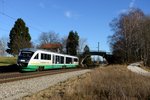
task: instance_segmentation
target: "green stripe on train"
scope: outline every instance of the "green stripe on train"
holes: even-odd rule
[[[54,65],[29,65],[26,67],[22,67],[21,70],[24,71],[36,71],[40,66],[44,67],[45,71],[47,69],[53,69],[66,67],[64,68],[74,68],[78,65],[76,64],[65,64],[67,65],[61,64],[56,64]]]

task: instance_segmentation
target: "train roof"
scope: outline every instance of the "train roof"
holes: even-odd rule
[[[29,48],[25,48],[20,50],[21,51],[29,51],[34,52],[39,51],[48,52],[56,54],[64,55],[72,57],[76,57],[78,56],[67,55],[69,54],[64,54],[56,52],[54,52],[42,49]]]
[[[28,51],[35,52],[39,49],[31,48],[23,48],[25,49],[20,49],[20,51]]]

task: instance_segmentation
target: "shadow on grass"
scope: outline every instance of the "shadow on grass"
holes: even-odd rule
[[[0,66],[0,73],[13,72],[19,72],[19,67],[15,64],[11,64],[13,65],[4,66]]]

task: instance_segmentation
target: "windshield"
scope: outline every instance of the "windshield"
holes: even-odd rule
[[[28,51],[21,51],[20,56],[19,54],[19,59],[28,59],[28,60],[32,57],[33,53],[34,52]]]

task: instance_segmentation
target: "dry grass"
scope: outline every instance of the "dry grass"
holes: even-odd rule
[[[141,68],[149,72],[150,72],[150,67],[144,66],[140,66]]]
[[[31,99],[34,100],[59,100],[150,100],[150,78],[138,75],[127,70],[126,66],[118,65],[112,65],[114,66],[109,66],[104,68],[100,68],[94,69],[96,70],[92,72],[75,78],[69,79],[69,80],[62,83],[60,83],[55,86],[49,88],[31,96],[28,96],[22,99],[31,100]]]
[[[0,66],[5,66],[9,65],[16,64],[16,62],[17,58],[15,57],[0,57]]]

